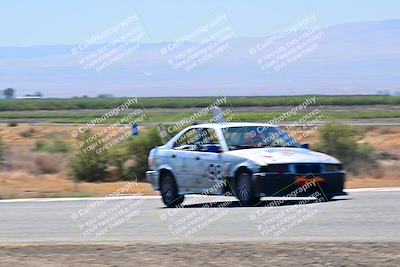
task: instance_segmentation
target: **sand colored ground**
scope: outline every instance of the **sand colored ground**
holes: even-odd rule
[[[176,267],[183,266],[212,266],[216,267],[225,266],[339,266],[371,266],[375,267],[388,266],[397,266],[400,259],[399,251],[400,243],[376,242],[278,242],[268,243],[256,242],[219,243],[213,242],[208,243],[158,244],[141,243],[127,244],[88,244],[76,245],[72,244],[0,245],[0,265],[5,267],[24,266],[67,266],[76,267],[86,266],[90,267],[111,266],[172,266]]]
[[[127,182],[89,183],[76,183],[69,176],[67,170],[67,163],[71,153],[56,153],[38,152],[34,150],[35,144],[38,140],[50,140],[55,137],[67,142],[72,152],[76,147],[75,141],[71,136],[72,131],[77,130],[77,126],[60,126],[20,125],[12,128],[5,124],[0,124],[0,134],[6,146],[6,164],[1,167],[0,176],[0,198],[53,197],[82,196],[105,196],[117,191],[125,186]],[[372,144],[379,153],[383,152],[395,157],[387,159],[380,160],[380,169],[372,173],[370,171],[356,176],[349,175],[345,188],[380,187],[400,187],[400,127],[375,127],[366,129],[365,139],[360,141]],[[139,193],[145,195],[157,194],[148,183],[138,183],[123,194]],[[314,133],[302,141],[312,144],[316,137]],[[96,127],[96,131],[102,129]],[[112,180],[118,180],[114,176]],[[49,170],[50,174],[46,174]]]
[[[128,182],[91,183],[76,183],[67,176],[51,175],[32,175],[22,172],[2,172],[0,175],[0,197],[4,199],[13,198],[26,198],[49,197],[81,197],[102,196],[106,196],[115,192],[121,191],[120,195],[136,194],[145,195],[154,195],[158,194],[149,184],[140,182],[133,186],[129,186]]]

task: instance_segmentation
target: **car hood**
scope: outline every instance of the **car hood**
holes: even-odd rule
[[[324,153],[316,152],[303,148],[254,148],[252,149],[245,149],[230,151],[226,152],[226,154],[240,157],[248,159],[253,161],[261,165],[277,163],[331,163],[336,164],[340,163],[337,159]]]

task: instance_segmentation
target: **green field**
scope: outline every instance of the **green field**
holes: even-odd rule
[[[127,98],[115,98],[111,99],[95,98],[72,98],[68,99],[36,99],[32,100],[26,99],[0,100],[0,111],[48,110],[64,110],[87,109],[109,109],[114,108],[126,102]],[[255,97],[227,97],[227,103],[221,106],[248,107],[262,106],[266,107],[295,105],[303,103],[306,99],[313,96],[259,96]],[[179,108],[204,107],[209,105],[216,101],[217,97],[158,97],[156,98],[139,98],[139,106],[147,108]],[[355,95],[349,96],[316,96],[318,105],[375,105],[379,104],[384,105],[400,105],[400,96],[379,96],[369,95],[365,96]]]
[[[11,121],[18,119],[39,119],[43,122],[52,123],[87,123],[99,116],[95,115],[81,114],[57,113],[28,113],[24,114],[2,113],[0,115],[0,119],[8,119]],[[400,118],[400,111],[359,111],[355,112],[347,111],[342,111],[338,112],[323,112],[323,120],[339,120],[370,119],[377,118]],[[182,120],[189,117],[194,114],[189,112],[167,114],[160,112],[156,112],[149,110],[147,110],[145,119],[139,122],[174,122]],[[283,114],[280,112],[241,112],[239,113],[231,113],[234,114],[232,121],[252,121],[254,122],[267,121],[276,118]],[[104,123],[115,123],[124,118],[126,115],[116,115],[101,122]],[[284,119],[284,121],[292,121],[301,119],[306,113],[300,112]],[[205,121],[211,119],[211,114],[207,114],[209,115],[196,118],[196,121]]]

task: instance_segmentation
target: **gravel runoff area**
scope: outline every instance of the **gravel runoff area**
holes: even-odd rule
[[[182,243],[178,244],[144,243],[122,244],[36,244],[0,245],[0,266],[45,266],[159,266],[189,266],[193,267],[198,266],[400,266],[400,243],[368,242],[297,242],[263,243],[258,242],[216,243]]]

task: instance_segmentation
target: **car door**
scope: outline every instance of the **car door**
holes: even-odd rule
[[[175,142],[172,149],[169,161],[171,166],[173,170],[174,175],[180,190],[187,192],[196,192],[196,181],[200,171],[198,167],[196,167],[199,163],[200,159],[198,153],[196,150],[196,140],[198,140],[199,128],[191,128],[182,134]]]
[[[224,191],[225,181],[223,172],[222,151],[221,144],[216,131],[212,128],[202,128],[199,134],[200,140],[198,140],[197,146],[199,153],[199,159],[197,163],[198,169],[200,170],[196,178],[196,188],[199,193],[206,192],[213,194],[219,194]]]

